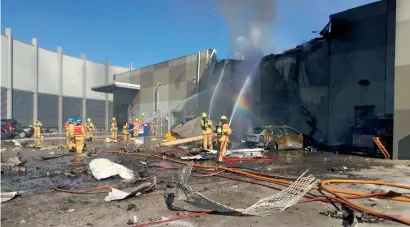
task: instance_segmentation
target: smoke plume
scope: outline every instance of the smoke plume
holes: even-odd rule
[[[269,42],[271,39],[271,32],[275,16],[276,0],[257,0],[253,1],[249,0],[217,0],[217,9],[226,21],[228,24],[233,53],[237,52],[246,53],[250,51],[255,51],[255,50],[263,52],[269,48]]]

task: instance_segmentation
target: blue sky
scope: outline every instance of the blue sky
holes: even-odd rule
[[[2,0],[1,17],[2,34],[7,26],[11,28],[16,39],[30,43],[33,37],[38,38],[40,47],[55,51],[61,45],[65,54],[78,57],[84,52],[89,60],[102,63],[107,57],[111,65],[126,66],[132,61],[134,68],[145,66],[210,48],[216,48],[220,58],[226,57],[230,48],[230,42],[227,25],[216,9],[213,0],[65,0]],[[278,5],[275,13],[276,19],[272,27],[271,46],[269,52],[276,52],[293,47],[299,43],[314,37],[313,31],[321,30],[327,23],[329,15],[338,12],[375,1],[376,0],[278,0]]]

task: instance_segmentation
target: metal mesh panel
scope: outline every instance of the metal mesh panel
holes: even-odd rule
[[[38,117],[41,121],[43,125],[43,127],[48,128],[58,128],[58,96],[56,95],[38,93]]]
[[[105,101],[99,100],[87,99],[86,104],[86,116],[91,118],[95,126],[99,128],[105,128]]]
[[[19,122],[24,125],[28,125],[33,124],[33,92],[19,90],[13,89],[13,98],[12,102],[13,118],[17,120]]]
[[[65,122],[68,118],[69,117],[74,117],[75,119],[80,118],[81,118],[82,114],[82,100],[81,98],[67,97],[63,97],[62,101],[63,111],[62,116],[63,114],[63,122]]]
[[[5,119],[6,117],[7,119],[7,88],[1,87],[1,118]]]
[[[191,162],[186,166],[181,169],[177,189],[178,198],[198,207],[205,209],[223,213],[239,213],[245,215],[262,216],[266,216],[281,212],[291,206],[295,205],[317,182],[317,181],[313,175],[306,175],[307,171],[304,172],[293,184],[281,191],[268,197],[262,199],[246,209],[236,209],[212,200],[206,197],[193,189],[188,183],[192,170],[193,162]]]

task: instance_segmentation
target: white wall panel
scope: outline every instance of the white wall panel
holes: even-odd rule
[[[39,92],[42,93],[50,94],[54,94],[58,95],[59,93],[59,77],[58,73],[59,73],[58,59],[59,55],[57,53],[43,49],[39,49]]]
[[[106,84],[105,77],[105,65],[87,61],[86,66],[86,94],[87,98],[94,99],[105,100],[105,93],[95,92],[91,90],[91,87],[102,85]]]
[[[114,82],[113,81],[113,75],[119,74],[122,73],[129,71],[129,69],[127,68],[116,66],[109,66],[109,71],[108,73],[109,75],[108,79],[108,83]],[[108,96],[109,101],[113,101],[113,96],[114,95],[110,94]]]
[[[29,44],[24,43],[17,40],[13,40],[13,88],[28,91],[35,91],[36,85],[35,81],[36,71],[36,47]]]
[[[63,95],[66,96],[74,97],[78,97],[82,98],[83,96],[83,60],[81,59],[76,58],[68,56],[63,56]]]
[[[1,86],[4,87],[8,88],[10,87],[8,79],[8,41],[8,37],[1,35]]]

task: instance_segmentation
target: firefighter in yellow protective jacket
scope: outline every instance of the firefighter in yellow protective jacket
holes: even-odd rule
[[[122,134],[122,139],[124,140],[128,140],[130,132],[129,130],[129,126],[128,123],[125,123],[124,127],[123,125]]]
[[[232,133],[232,131],[227,121],[227,117],[223,115],[221,118],[220,123],[220,131],[221,129],[220,135],[218,139],[219,145],[220,143],[219,152],[218,163],[222,163],[223,161],[224,154],[226,150],[227,145],[229,142],[229,137]]]
[[[35,123],[34,121],[34,138],[41,138],[41,132],[42,124],[38,118]]]
[[[75,142],[74,133],[74,118],[70,117],[69,117],[67,123],[69,123],[65,125],[66,134],[67,140],[67,147],[69,151],[73,151],[74,146]]]
[[[202,128],[203,142],[203,149],[206,150],[209,148],[211,150],[213,150],[212,135],[213,137],[212,126],[212,121],[208,119],[207,115],[204,111],[202,114],[202,118],[200,122],[201,128]]]
[[[86,140],[90,142],[92,141],[93,134],[95,131],[95,127],[91,120],[91,118],[87,118],[87,122],[85,126],[86,134]]]
[[[86,135],[84,127],[82,124],[81,118],[76,120],[76,124],[74,127],[75,146],[75,147],[77,155],[78,154],[82,154],[83,152],[85,137]]]
[[[113,119],[112,117],[110,132],[111,130],[112,136],[112,140],[117,140],[118,132],[117,122],[115,116]]]

